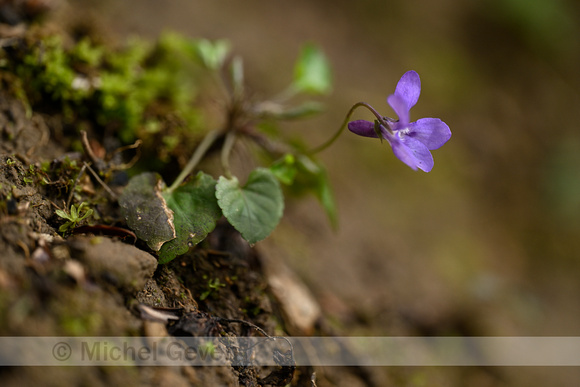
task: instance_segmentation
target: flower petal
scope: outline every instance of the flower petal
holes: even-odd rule
[[[396,126],[406,126],[409,122],[409,108],[406,100],[401,96],[397,94],[393,94],[388,97],[387,101],[393,109],[397,115],[399,119],[399,124]]]
[[[414,170],[420,169],[426,172],[430,172],[434,165],[434,160],[428,148],[423,143],[416,139],[409,137],[397,138],[395,135],[394,138],[390,139],[391,145],[395,156]]]
[[[358,135],[368,137],[379,138],[375,130],[375,126],[374,122],[363,120],[357,120],[348,123],[348,129],[352,132]]]
[[[421,89],[421,85],[420,78],[417,72],[412,70],[405,73],[400,79],[398,83],[395,91],[395,95],[399,95],[406,101],[407,105],[407,109],[410,110],[417,102],[419,98]]]
[[[409,124],[408,126],[409,132],[407,136],[420,141],[430,150],[437,149],[446,143],[451,137],[451,132],[448,126],[442,121],[436,118],[423,118]]]

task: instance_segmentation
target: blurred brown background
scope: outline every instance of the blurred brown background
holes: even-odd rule
[[[303,42],[314,42],[325,51],[333,67],[334,93],[324,100],[327,110],[315,119],[287,125],[289,131],[302,133],[313,145],[322,142],[337,129],[351,105],[364,100],[386,115],[393,115],[385,100],[405,71],[415,69],[422,78],[422,94],[410,118],[436,117],[446,121],[454,135],[448,144],[434,152],[435,166],[432,173],[414,172],[396,159],[387,145],[347,133],[320,157],[326,162],[338,202],[340,229],[334,233],[314,199],[289,204],[284,222],[267,242],[302,276],[320,302],[329,319],[348,335],[580,336],[580,74],[580,3],[572,0],[513,0],[359,1],[202,0],[76,1],[72,12],[102,20],[118,36],[135,34],[155,39],[163,30],[174,30],[191,37],[225,38],[231,41],[234,53],[243,56],[249,84],[257,95],[271,96],[285,87],[291,79],[293,64]],[[577,385],[580,381],[580,370],[575,368],[511,369],[513,379],[524,385]],[[434,385],[443,369],[414,370],[404,385]],[[490,385],[485,378],[476,383],[463,385]],[[361,110],[355,116],[371,119]]]

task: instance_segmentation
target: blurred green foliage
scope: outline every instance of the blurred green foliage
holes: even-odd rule
[[[494,0],[491,9],[494,13],[495,17],[501,19],[506,23],[519,32],[523,39],[526,40],[531,47],[541,50],[558,51],[564,50],[577,35],[574,33],[576,21],[574,18],[574,12],[566,1],[560,0]]]
[[[292,85],[297,91],[312,94],[325,94],[331,91],[332,79],[329,65],[325,56],[314,44],[306,44],[302,49],[300,56],[295,66],[294,73],[294,81]]]
[[[0,70],[11,72],[18,76],[30,104],[36,107],[40,105],[51,105],[63,111],[68,122],[92,118],[101,125],[118,129],[119,137],[126,142],[133,140],[142,129],[150,132],[159,126],[154,116],[145,114],[148,109],[160,110],[167,114],[175,114],[185,121],[185,127],[195,131],[200,128],[201,114],[195,105],[203,75],[206,58],[199,55],[197,45],[207,46],[208,42],[191,40],[173,33],[164,33],[155,44],[139,39],[132,39],[121,49],[114,49],[93,43],[90,39],[85,37],[74,43],[65,42],[63,37],[56,35],[47,36],[39,40],[28,40],[25,45],[0,51],[2,66]]]

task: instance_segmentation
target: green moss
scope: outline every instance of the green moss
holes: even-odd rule
[[[102,62],[103,56],[105,51],[104,47],[96,46],[92,44],[88,38],[82,38],[79,42],[71,51],[71,57],[78,61],[78,62],[86,64],[92,67],[98,67]]]
[[[58,35],[38,36],[31,37],[16,49],[7,51],[0,49],[0,71],[17,78],[23,92],[23,99],[33,106],[61,110],[69,124],[88,119],[100,126],[116,129],[121,139],[127,142],[151,130],[152,124],[170,114],[183,124],[179,132],[170,134],[178,137],[186,135],[188,131],[199,132],[203,121],[197,101],[202,86],[208,77],[203,62],[196,53],[197,42],[173,33],[165,33],[155,44],[139,39],[130,39],[122,49],[115,49],[94,43],[86,37],[74,43],[65,43],[64,38]]]
[[[88,314],[73,316],[61,316],[60,324],[64,332],[72,336],[80,336],[93,334],[96,331],[98,331],[102,324],[102,316],[96,313],[88,313]]]

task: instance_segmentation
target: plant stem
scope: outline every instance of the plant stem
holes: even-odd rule
[[[168,194],[169,193],[173,192],[176,188],[180,186],[185,179],[194,169],[214,142],[220,135],[220,131],[216,130],[211,130],[213,131],[209,131],[202,141],[198,146],[190,159],[184,168],[176,179],[173,183],[167,190]]]
[[[386,124],[384,118],[371,106],[365,102],[358,102],[352,106],[338,130],[331,138],[321,145],[305,153],[312,155],[320,152],[324,150],[334,143],[342,133],[344,129],[347,125],[350,117],[356,108],[360,107],[364,107],[371,111],[373,114],[381,124]]]
[[[282,104],[286,102],[291,99],[298,94],[298,90],[292,84],[285,89],[281,92],[272,98],[271,101],[272,101],[278,104]]]
[[[229,161],[229,157],[232,149],[237,137],[235,132],[231,130],[226,136],[222,149],[221,156],[221,160],[222,166],[224,170],[224,174],[228,179],[232,179],[232,175]]]

